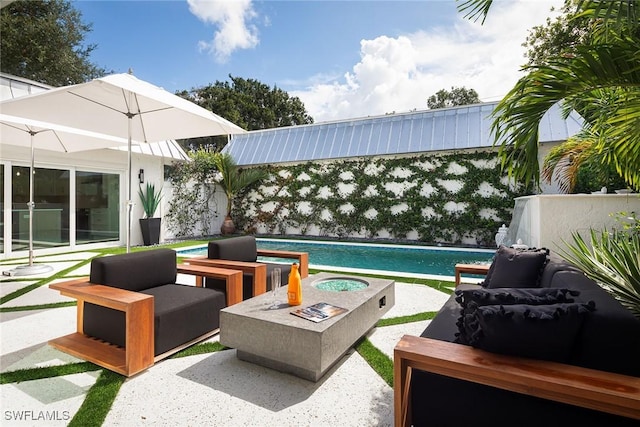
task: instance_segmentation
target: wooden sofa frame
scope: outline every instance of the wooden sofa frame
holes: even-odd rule
[[[515,392],[640,420],[640,378],[579,367],[560,363],[495,354],[463,345],[427,338],[405,335],[394,348],[394,395],[395,427],[411,425],[410,409],[411,393],[410,385],[412,369],[417,369],[433,373]]]
[[[404,335],[394,349],[394,423],[396,427],[411,426],[411,380],[412,370],[416,369],[466,381],[477,383],[519,393],[640,420],[640,378],[548,361],[509,356],[489,352],[459,344],[427,338]],[[456,266],[456,287],[460,282],[460,273],[485,274],[489,268],[476,268],[472,265],[460,264]]]
[[[211,331],[164,353],[154,356],[154,296],[109,286],[90,283],[89,277],[51,284],[49,288],[57,290],[63,295],[77,300],[77,329],[74,333],[49,341],[50,345],[62,351],[126,376],[132,376],[150,367],[156,362],[196,343],[217,334],[218,330]],[[125,312],[125,331],[126,343],[124,348],[84,334],[84,303],[90,303]],[[177,273],[196,275],[196,286],[202,286],[202,277],[222,278],[226,280],[227,292],[227,305],[231,305],[242,301],[242,272],[217,268],[178,264]]]

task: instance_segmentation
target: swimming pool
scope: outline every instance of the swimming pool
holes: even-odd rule
[[[410,277],[439,278],[443,276],[449,277],[453,276],[455,263],[490,263],[496,250],[480,249],[466,249],[360,243],[328,242],[311,242],[302,240],[258,239],[257,241],[258,248],[296,251],[309,253],[309,263],[311,268],[336,271],[351,272],[361,272],[375,274],[400,274]],[[206,255],[207,251],[206,246],[177,251],[179,256]],[[289,259],[282,262],[291,262]]]

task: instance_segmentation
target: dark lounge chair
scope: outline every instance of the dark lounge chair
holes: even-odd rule
[[[219,329],[219,311],[226,306],[225,293],[212,289],[176,284],[177,270],[175,251],[168,248],[96,258],[92,260],[89,281],[82,279],[50,285],[50,288],[58,290],[64,295],[78,299],[78,332],[50,341],[51,345],[63,351],[127,376],[133,375],[151,366],[156,362],[180,350],[217,333]]]
[[[289,258],[298,262],[301,278],[308,277],[308,254],[304,252],[299,252],[258,249],[255,236],[241,236],[226,239],[222,239],[209,242],[207,257],[190,258],[183,262],[194,265],[204,265],[243,271],[243,299],[247,299],[265,292],[271,289],[270,273],[275,268],[281,268],[282,273],[282,284],[286,285],[291,266],[287,264],[283,264],[257,261],[258,256]],[[207,277],[205,287],[225,291],[224,282]]]

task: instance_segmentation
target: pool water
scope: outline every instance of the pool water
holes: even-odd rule
[[[336,267],[340,271],[357,270],[361,269],[366,270],[411,273],[423,275],[453,276],[455,264],[460,263],[472,264],[477,263],[490,263],[496,250],[443,248],[430,247],[352,243],[312,242],[299,240],[257,239],[258,248],[304,252],[309,253],[309,263],[312,268]],[[207,247],[178,251],[180,256],[206,255]],[[285,262],[291,262],[291,260],[281,260]]]

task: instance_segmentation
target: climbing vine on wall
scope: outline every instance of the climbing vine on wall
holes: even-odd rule
[[[488,151],[464,152],[397,158],[369,158],[328,162],[308,162],[303,164],[267,166],[270,178],[248,189],[237,197],[233,216],[237,226],[247,232],[263,234],[312,235],[341,237],[382,238],[417,240],[433,244],[463,244],[492,246],[495,232],[502,223],[509,223],[515,197],[528,194],[521,186],[512,184],[500,170],[499,161],[494,152]]]

